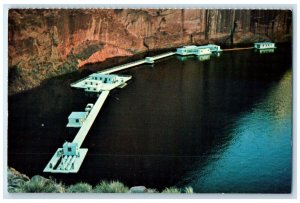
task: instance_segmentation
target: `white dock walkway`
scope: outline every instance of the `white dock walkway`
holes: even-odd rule
[[[98,73],[105,74],[109,74],[123,70],[139,65],[146,63],[148,62],[144,59],[143,59],[141,60],[140,60],[133,62],[125,64],[108,69],[107,69],[103,71],[99,71]],[[177,54],[174,52],[170,52],[162,54],[155,56],[149,58],[151,58],[155,61],[156,60],[170,56],[175,55],[173,54]]]
[[[153,60],[157,60],[163,58],[171,56],[176,54],[176,52],[169,52],[155,56],[152,57]]]
[[[116,72],[130,68],[138,65],[146,63],[145,62],[145,60],[143,59],[141,60],[140,60],[133,62],[125,64],[118,66],[108,69],[107,69],[103,71],[99,71],[98,73],[104,74],[108,74]]]
[[[104,103],[106,99],[109,94],[109,91],[102,91],[102,92],[98,98],[87,118],[78,132],[76,136],[73,141],[73,143],[77,143],[79,149],[82,144],[92,125],[97,116],[97,115]]]
[[[93,107],[89,113],[86,119],[83,123],[80,129],[71,143],[66,142],[63,146],[63,148],[58,148],[54,155],[45,167],[44,172],[59,173],[76,173],[78,172],[85,157],[87,153],[88,149],[80,148],[90,129],[102,107],[105,101],[109,94],[110,90],[115,88],[115,87],[119,86],[119,83],[108,86],[108,88],[101,88],[101,93]],[[108,74],[123,70],[139,65],[146,63],[154,63],[154,61],[163,58],[174,55],[175,51],[166,53],[151,57],[147,57],[144,59],[122,65],[105,70],[97,72],[103,74]],[[82,83],[86,84],[86,79],[90,79],[91,75],[71,84],[71,87],[80,88],[86,88]],[[124,86],[127,81],[131,79],[131,76],[122,76],[121,80]]]

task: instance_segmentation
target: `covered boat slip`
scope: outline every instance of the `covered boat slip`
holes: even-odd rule
[[[207,55],[211,54],[211,52],[209,48],[202,48],[195,46],[191,45],[193,46],[185,46],[181,48],[178,48],[176,52],[177,54],[185,56],[186,55]]]
[[[209,55],[213,53],[220,52],[222,51],[220,47],[220,46],[212,44],[207,44],[209,45],[197,46],[193,45],[181,47],[182,48],[178,48],[177,47],[176,54],[184,56],[189,55],[195,55],[199,56],[204,55]]]
[[[254,43],[254,48],[257,49],[272,49],[276,48],[275,45],[275,43],[269,42],[257,42],[259,43]]]

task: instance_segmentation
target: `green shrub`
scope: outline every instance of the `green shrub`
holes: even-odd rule
[[[118,181],[112,181],[108,183],[109,182],[103,181],[99,183],[101,184],[96,185],[94,189],[94,192],[101,193],[125,193],[129,191],[128,187],[124,186],[124,184]]]
[[[159,193],[156,189],[148,188],[147,189],[147,193]]]
[[[92,186],[86,183],[85,183],[79,182],[81,183],[76,183],[75,185],[71,185],[67,188],[67,192],[70,193],[87,193],[92,192]]]
[[[161,192],[164,193],[180,193],[180,190],[174,187],[169,187],[171,188],[166,188]]]
[[[24,183],[20,186],[20,188],[19,192],[30,193],[60,193],[64,192],[64,189],[62,185],[57,183],[53,180],[51,180],[44,178],[40,176],[34,176],[31,180]]]
[[[189,186],[190,187],[185,187],[184,189],[184,193],[191,194],[195,193],[193,192],[193,188]]]

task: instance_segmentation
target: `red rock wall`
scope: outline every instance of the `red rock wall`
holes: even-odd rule
[[[115,56],[128,56],[149,50],[176,47],[188,44],[201,44],[210,42],[221,43],[227,42],[235,22],[236,26],[233,43],[247,43],[267,38],[276,42],[290,39],[291,31],[291,12],[286,10],[213,10],[191,9],[184,10],[180,9],[148,9],[144,10],[124,9],[113,10],[109,9],[70,10],[64,9],[34,9],[30,10],[12,9],[9,13],[8,43],[9,47],[8,53],[10,73],[9,84],[9,93],[17,92],[37,86],[46,78],[66,73],[89,63],[100,62]]]

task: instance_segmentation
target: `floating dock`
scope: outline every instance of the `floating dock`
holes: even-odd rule
[[[275,48],[275,43],[271,42],[257,42],[259,43],[254,43],[254,48],[257,49],[275,49],[276,47]]]
[[[109,90],[109,91],[124,84],[127,84],[125,83],[133,77],[131,76],[125,76],[109,74],[95,73],[94,73],[83,79],[71,84],[71,87],[80,89],[84,89],[87,92],[99,92],[105,90]]]
[[[44,172],[59,173],[76,173],[78,172],[83,161],[87,153],[88,149],[80,148],[99,112],[109,94],[109,91],[102,91],[99,97],[88,115],[86,119],[83,123],[80,129],[72,142],[65,142],[62,149],[60,148],[56,151],[44,170]]]
[[[199,56],[210,55],[213,53],[217,53],[222,51],[220,47],[220,46],[213,44],[208,44],[206,45],[198,46],[192,45],[188,46],[184,46],[180,48],[177,48],[176,53],[177,54],[182,56],[193,55]]]
[[[210,48],[205,47],[201,47],[193,45],[189,45],[191,46],[185,46],[181,48],[177,48],[176,53],[176,54],[184,56],[190,55],[194,55],[198,56],[203,55],[210,55],[212,53],[210,49]]]
[[[99,97],[94,105],[87,118],[78,132],[76,136],[73,141],[73,143],[77,143],[78,149],[81,146],[92,125],[105,101],[108,96],[110,91],[102,91]]]
[[[144,59],[129,63],[118,66],[108,69],[107,69],[103,71],[99,71],[98,73],[105,74],[109,74],[120,71],[131,68],[135,66],[136,66],[147,63],[152,63],[151,61],[155,62],[155,61],[159,59],[168,57],[177,54],[174,52],[169,52],[167,53],[166,53],[151,57],[147,57]]]
[[[90,129],[102,107],[111,90],[118,87],[122,88],[127,84],[125,83],[133,77],[131,76],[125,76],[110,74],[112,73],[130,68],[139,65],[146,63],[152,64],[156,60],[170,56],[174,55],[175,51],[166,53],[151,57],[147,57],[141,60],[114,67],[106,70],[97,72],[90,75],[82,79],[71,84],[70,86],[74,88],[84,89],[84,91],[97,93],[99,96],[95,104],[88,104],[84,112],[72,112],[68,118],[69,122],[67,125],[69,127],[81,127],[72,142],[65,142],[62,148],[58,148],[48,163],[43,171],[53,173],[76,173],[78,172],[87,153],[88,149],[84,148],[80,148]]]
[[[182,56],[188,56],[197,55],[200,60],[208,60],[211,54],[214,53],[218,54],[221,51],[220,46],[209,44],[210,45],[198,46],[185,46],[181,48],[178,48],[176,52],[170,52],[150,57],[144,59],[118,66],[94,73],[69,85],[74,88],[84,89],[84,91],[96,93],[99,96],[95,104],[88,104],[85,109],[85,112],[74,112],[70,114],[69,119],[68,127],[81,127],[72,142],[65,142],[61,148],[58,148],[46,166],[43,172],[60,173],[76,173],[78,172],[89,149],[84,148],[80,148],[89,131],[111,90],[115,88],[122,88],[128,83],[125,83],[133,77],[131,76],[125,76],[110,74],[143,64],[152,64],[157,60],[171,56],[176,54]],[[256,43],[255,48],[259,50],[262,49],[269,49],[275,47],[275,45],[263,43],[265,44]],[[252,49],[252,47],[227,49],[222,51],[230,51],[246,49]]]

